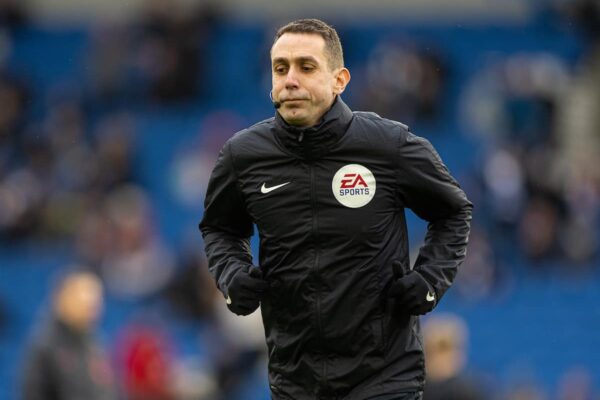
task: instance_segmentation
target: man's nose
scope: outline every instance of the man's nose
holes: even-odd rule
[[[286,90],[287,89],[289,89],[298,88],[299,84],[296,72],[294,68],[290,68],[286,76],[285,83]]]

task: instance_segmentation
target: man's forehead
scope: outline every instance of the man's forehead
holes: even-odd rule
[[[319,34],[289,33],[285,33],[275,42],[271,50],[271,59],[285,59],[285,60],[310,58],[321,59],[325,59],[324,49],[325,45],[324,39]]]

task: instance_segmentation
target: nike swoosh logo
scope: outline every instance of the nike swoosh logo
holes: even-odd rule
[[[270,187],[266,187],[266,185],[264,182],[263,184],[260,190],[261,190],[261,193],[266,194],[271,192],[282,187],[287,185],[292,182],[287,182],[285,183]]]
[[[435,301],[435,295],[430,292],[428,292],[426,296],[426,300],[429,302],[431,302]]]

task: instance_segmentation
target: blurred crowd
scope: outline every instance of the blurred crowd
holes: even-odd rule
[[[204,58],[208,52],[208,46],[216,24],[220,18],[220,11],[210,2],[204,2],[191,9],[160,0],[147,0],[144,4],[144,10],[136,21],[129,24],[117,24],[101,25],[93,29],[88,71],[89,75],[91,96],[98,106],[119,104],[124,102],[145,103],[167,103],[188,101],[207,94],[204,88],[206,78]]]
[[[265,370],[264,347],[259,316],[240,320],[229,315],[209,275],[197,241],[194,249],[174,250],[162,236],[152,196],[139,172],[137,109],[210,99],[206,61],[211,39],[223,15],[212,5],[181,9],[161,0],[147,0],[144,13],[128,24],[92,27],[85,81],[40,88],[25,72],[10,68],[11,47],[20,30],[31,23],[23,4],[16,0],[0,0],[0,242],[7,247],[25,244],[70,245],[79,268],[64,268],[53,293],[48,319],[40,322],[29,350],[23,387],[81,391],[80,382],[68,382],[58,388],[27,383],[41,379],[49,356],[67,378],[74,369],[85,375],[83,380],[102,387],[95,398],[113,398],[116,390],[129,399],[242,399],[250,379]],[[538,51],[492,57],[469,81],[460,98],[461,123],[485,149],[462,181],[477,208],[468,255],[453,291],[460,299],[474,302],[501,294],[512,278],[509,265],[516,264],[567,275],[590,273],[599,260],[600,228],[600,4],[591,0],[582,0],[551,7],[557,27],[569,20],[580,28],[585,50],[574,67],[552,53]],[[365,61],[364,72],[356,78],[358,90],[353,99],[357,109],[367,109],[410,124],[439,123],[445,114],[444,106],[452,73],[445,51],[429,44],[386,38],[374,46]],[[424,325],[430,382],[426,400],[489,399],[491,382],[467,369],[468,328],[459,316],[434,316]],[[233,110],[212,110],[199,123],[198,135],[179,149],[168,167],[172,194],[182,208],[199,211],[210,171],[220,148],[227,138],[245,124]],[[114,348],[102,350],[93,328],[100,313],[104,290],[113,298],[141,305],[142,312],[120,329]],[[585,368],[568,371],[559,385],[559,399],[592,400],[594,387]],[[208,357],[207,363],[179,354],[176,333],[167,330],[163,322],[170,318],[199,332],[190,347],[204,349]],[[502,398],[518,400],[546,399],[539,389],[525,382]],[[116,365],[116,377],[107,376],[106,362]],[[0,296],[0,328],[5,314]],[[43,392],[26,398],[49,398]],[[72,322],[80,316],[86,323]]]
[[[427,46],[422,43],[416,43],[408,40],[384,39],[374,47],[368,58],[366,68],[366,78],[364,82],[364,86],[359,89],[361,94],[358,101],[358,108],[364,110],[374,110],[379,114],[388,118],[404,122],[410,125],[416,122],[425,122],[439,119],[441,112],[440,108],[443,98],[444,86],[447,82],[448,66],[443,54],[433,46]]]
[[[498,250],[505,251],[518,247],[531,265],[544,265],[553,260],[558,264],[590,267],[598,254],[598,223],[600,178],[594,165],[598,165],[597,127],[589,126],[590,139],[584,139],[588,150],[586,154],[570,152],[571,141],[578,140],[569,128],[578,123],[579,115],[573,115],[569,109],[580,78],[569,71],[559,58],[547,53],[514,55],[492,63],[475,77],[464,105],[465,109],[479,111],[468,114],[478,126],[476,132],[488,135],[489,149],[481,158],[481,168],[476,178],[481,215],[490,226],[495,239],[505,247]]]
[[[0,2],[0,211],[0,239],[3,246],[70,246],[78,266],[61,268],[48,302],[48,308],[32,334],[19,384],[22,399],[74,398],[99,399],[136,399],[233,399],[249,377],[265,369],[261,323],[258,315],[243,321],[232,320],[210,277],[202,254],[194,249],[178,255],[167,245],[156,222],[154,201],[139,174],[138,129],[134,110],[140,107],[182,103],[203,95],[203,63],[201,57],[219,15],[209,5],[190,12],[161,1],[147,1],[145,12],[138,20],[123,26],[101,26],[92,28],[85,82],[57,82],[47,87],[37,86],[25,72],[10,68],[11,44],[29,24],[26,11],[20,2],[5,0]],[[118,329],[112,348],[104,348],[96,330],[106,292],[110,298],[137,305],[135,315]],[[204,348],[207,358],[186,357],[174,332],[164,325],[171,318],[176,326],[191,325],[194,332],[187,352],[193,355]],[[224,139],[215,138],[215,143],[202,142],[202,171],[210,167]],[[206,124],[207,132],[221,125],[221,136],[234,131],[217,116]],[[204,185],[188,198],[200,210]],[[233,334],[241,329],[246,333],[242,339]],[[191,188],[183,176],[182,190]]]

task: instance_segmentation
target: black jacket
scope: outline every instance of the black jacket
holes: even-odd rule
[[[425,277],[440,299],[451,284],[465,255],[472,206],[429,142],[410,133],[406,126],[371,113],[353,112],[338,98],[317,127],[298,129],[287,125],[279,114],[238,133],[224,145],[212,174],[206,195],[204,216],[201,225],[211,272],[224,295],[231,277],[241,268],[252,263],[249,241],[255,223],[260,237],[259,264],[271,288],[261,304],[269,356],[269,378],[273,399],[362,399],[379,395],[382,400],[399,393],[422,389],[424,382],[424,360],[418,318],[409,316],[389,299],[386,292],[392,281],[391,262],[399,260],[409,270],[409,250],[404,208],[408,207],[429,223],[428,232],[414,267]]]
[[[115,400],[117,397],[114,386],[114,378],[111,373],[110,366],[102,351],[91,336],[77,331],[67,325],[56,318],[52,318],[37,335],[28,349],[22,379],[21,400]]]

